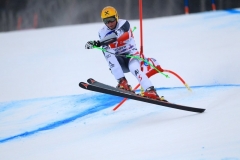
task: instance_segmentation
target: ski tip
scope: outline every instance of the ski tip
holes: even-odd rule
[[[89,84],[88,84],[84,82],[80,82],[79,85],[80,87],[86,89],[87,88]]]
[[[202,113],[207,109],[201,109],[203,110],[199,113]]]
[[[86,81],[90,84],[94,84],[92,83],[97,82],[92,78],[90,78]]]
[[[200,108],[194,108],[197,110],[195,112],[199,113],[203,113],[205,110],[206,109]]]

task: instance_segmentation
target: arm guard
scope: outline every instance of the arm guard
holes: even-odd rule
[[[108,35],[102,39],[100,41],[101,46],[109,45],[110,44],[116,41],[117,40],[117,36],[113,31],[112,33]]]

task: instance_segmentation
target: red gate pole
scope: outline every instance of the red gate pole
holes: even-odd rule
[[[36,12],[33,16],[33,28],[37,28],[38,26],[38,14]]]
[[[185,14],[189,14],[189,11],[188,0],[184,0],[185,6],[184,8]]]
[[[19,16],[17,22],[17,30],[23,29],[22,28],[22,18],[23,17]]]
[[[143,41],[142,26],[142,18],[143,20],[142,13],[142,0],[139,0],[139,13],[140,27],[140,57],[143,58],[144,58],[143,51]]]
[[[213,0],[212,1],[212,10],[215,11],[216,9],[215,1]]]
[[[143,20],[142,15],[142,0],[139,0],[139,13],[140,27],[140,57],[143,58],[144,58],[143,51],[143,42],[142,27],[142,18]],[[127,99],[128,98],[124,98],[116,107],[114,107],[113,111],[117,110]],[[139,84],[133,89],[135,90],[141,85]]]

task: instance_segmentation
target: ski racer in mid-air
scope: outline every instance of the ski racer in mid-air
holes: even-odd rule
[[[123,89],[125,90],[132,91],[132,89],[125,77],[124,74],[130,71],[137,79],[144,91],[141,95],[147,97],[154,99],[165,101],[163,96],[159,97],[153,85],[150,80],[145,73],[141,70],[140,61],[137,59],[124,56],[122,55],[129,55],[140,56],[139,52],[138,52],[130,25],[128,21],[124,19],[119,19],[117,11],[114,7],[108,6],[102,9],[101,16],[102,20],[105,24],[99,32],[99,36],[100,40],[88,41],[85,46],[86,49],[92,49],[96,46],[97,47],[102,47],[104,55],[106,60],[109,65],[111,71],[115,78],[118,82],[117,88]]]

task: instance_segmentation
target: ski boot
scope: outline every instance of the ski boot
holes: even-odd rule
[[[121,77],[123,78],[118,79],[118,83],[119,83],[116,88],[122,89],[125,90],[133,92],[135,91],[132,91],[132,87],[129,85],[128,84],[128,83],[125,77]]]
[[[159,96],[156,91],[154,87],[152,86],[147,89],[146,90],[146,91],[142,93],[143,98],[144,97],[147,97],[152,99],[161,100],[159,101],[169,102],[163,98],[165,97],[163,96],[159,97]]]

